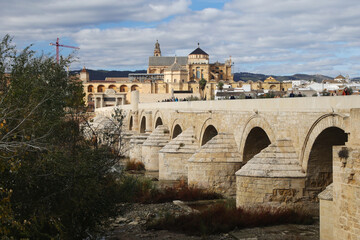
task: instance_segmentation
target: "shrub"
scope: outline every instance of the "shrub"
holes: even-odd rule
[[[193,187],[188,187],[186,183],[182,181],[177,185],[173,187],[166,187],[165,189],[161,190],[155,187],[151,180],[139,177],[129,176],[124,176],[121,180],[120,186],[119,193],[124,193],[119,197],[119,201],[124,202],[154,203],[159,203],[170,202],[174,200],[190,201],[201,200],[218,199],[223,197],[220,194]]]
[[[312,224],[313,220],[311,216],[300,210],[295,210],[287,208],[282,208],[260,207],[256,209],[245,209],[226,206],[225,204],[217,204],[199,213],[193,213],[176,217],[168,215],[161,219],[149,224],[148,229],[165,229],[177,232],[184,232],[193,235],[207,235],[231,231],[236,228],[243,228],[264,226],[293,223],[300,224]]]
[[[128,171],[130,170],[139,171],[145,170],[145,166],[142,162],[138,161],[127,161],[126,163],[125,170]]]

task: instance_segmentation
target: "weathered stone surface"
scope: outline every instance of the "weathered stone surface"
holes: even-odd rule
[[[307,175],[303,171],[298,161],[298,157],[292,145],[291,141],[286,139],[281,139],[283,140],[278,140],[274,143],[270,145],[245,164],[236,174],[238,176],[267,177],[284,178],[288,177],[293,178],[303,178]]]
[[[180,134],[180,135],[173,139],[165,146],[159,151],[159,180],[168,180],[187,179],[188,173],[188,165],[187,161],[195,152],[199,148],[199,143],[195,137],[194,128],[190,127]]]
[[[236,196],[237,206],[248,206],[254,204],[263,204],[268,202],[283,203],[296,203],[302,198],[305,186],[305,179],[306,175],[302,171],[301,167],[298,162],[296,153],[293,148],[290,140],[282,139],[284,140],[278,140],[263,150],[252,159],[247,162],[240,170],[236,172],[237,190]]]
[[[236,180],[235,173],[242,165],[240,157],[233,134],[225,133],[220,133],[214,137],[197,151],[188,161],[188,184],[218,192],[227,196],[233,197],[236,192]]]
[[[333,184],[331,184],[327,187],[326,188],[326,189],[318,195],[319,199],[331,201],[333,200]]]
[[[159,125],[149,136],[142,145],[142,161],[145,165],[145,169],[149,171],[158,171],[159,169],[159,152],[170,140],[170,136],[168,127],[164,125]]]
[[[241,202],[249,204],[276,202],[280,203],[299,202],[310,199],[316,203],[318,193],[333,181],[333,208],[331,213],[334,218],[334,230],[333,239],[356,239],[360,234],[359,218],[360,180],[359,167],[360,163],[359,138],[360,114],[360,96],[338,96],[336,97],[299,98],[265,99],[216,101],[203,101],[139,104],[137,108],[125,105],[120,107],[127,113],[127,123],[133,118],[133,128],[128,130],[140,131],[140,119],[146,118],[146,131],[152,131],[157,118],[161,119],[162,123],[171,127],[178,125],[183,129],[193,128],[194,138],[198,140],[203,139],[206,128],[211,125],[219,132],[233,133],[242,160],[246,152],[251,153],[250,160],[264,147],[252,148],[258,142],[270,142],[283,151],[274,150],[267,152],[272,146],[262,152],[261,157],[242,168],[243,172],[237,178],[237,199]],[[175,156],[179,159],[167,165],[168,178],[174,172],[174,178],[187,175],[184,169],[185,164],[175,165],[183,160],[190,158],[179,143],[177,147],[170,148],[166,154]],[[345,144],[327,140],[343,138],[345,133],[348,137],[346,145],[349,149],[349,157],[340,159],[335,150],[331,156],[331,146]],[[323,135],[320,142],[325,144],[317,144],[320,135],[329,129],[338,129],[343,134],[327,134]],[[111,115],[112,108],[96,109],[96,114],[107,116]],[[289,149],[279,141],[279,139],[290,139],[293,147]],[[229,157],[228,153],[218,153],[216,148],[208,150],[218,157]],[[264,134],[254,134],[252,144],[248,144],[249,135],[256,130]],[[333,162],[333,168],[329,163]]]
[[[148,137],[150,135],[146,133],[142,133],[142,134],[133,135],[131,138],[130,142],[130,146],[129,155],[130,161],[142,161],[142,145]]]

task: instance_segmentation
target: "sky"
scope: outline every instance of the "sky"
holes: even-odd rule
[[[73,53],[73,49],[61,48],[60,52],[61,56],[75,55],[76,61],[71,65],[70,69],[79,69],[84,66],[90,69],[121,70],[140,70],[147,69],[148,57],[153,55],[154,45],[158,39],[163,56],[185,56],[195,49],[199,42],[201,48],[209,54],[211,62],[223,62],[230,57],[234,63],[232,72],[249,72],[273,75],[289,75],[298,73],[313,74],[321,74],[335,77],[340,74],[352,77],[360,76],[360,0],[196,0],[67,0],[0,0],[0,38],[7,34],[13,36],[14,43],[20,48],[33,44],[32,48],[39,53],[55,55],[55,47],[48,45],[59,37],[61,44],[75,46],[81,48]]]

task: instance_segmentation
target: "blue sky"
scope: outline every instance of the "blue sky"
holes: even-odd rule
[[[125,70],[147,69],[148,57],[152,55],[155,42],[159,39],[163,56],[186,55],[196,48],[197,44],[210,55],[210,62],[218,61],[223,62],[231,56],[235,72],[252,72],[276,75],[283,75],[301,73],[335,76],[339,74],[347,75],[351,77],[360,76],[360,1],[356,0],[271,0],[200,0],[196,1],[186,0],[134,0],[130,1],[108,0],[65,0],[61,1],[47,0],[0,0],[0,36],[7,34],[14,36],[14,42],[21,48],[34,43],[33,49],[46,54],[55,54],[55,48],[48,45],[59,37],[61,44],[81,47],[74,53],[77,60],[72,64],[71,69],[78,69],[84,66],[92,69]],[[71,49],[62,48],[61,53],[64,57],[73,52]]]

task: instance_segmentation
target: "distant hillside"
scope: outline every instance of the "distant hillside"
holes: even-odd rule
[[[296,74],[289,76],[280,76],[270,75],[258,74],[245,72],[241,72],[239,73],[234,73],[234,81],[245,81],[245,82],[250,80],[255,82],[256,81],[264,81],[267,77],[271,76],[275,78],[275,79],[279,81],[292,80],[314,80],[318,82],[320,82],[325,79],[334,79],[332,78],[327,76],[321,75],[314,75],[300,74]]]
[[[144,73],[148,72],[145,70],[127,71],[118,71],[112,70],[114,71],[99,70],[95,70],[87,69],[88,73],[89,71],[89,76],[90,80],[105,80],[106,77],[128,77],[128,74],[131,73]],[[77,70],[79,71],[71,71],[71,74],[77,74],[82,70]]]

